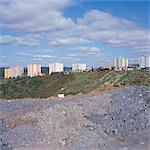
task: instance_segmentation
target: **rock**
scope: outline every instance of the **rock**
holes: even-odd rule
[[[62,146],[66,145],[66,142],[64,141],[59,141],[59,142]]]
[[[94,130],[94,128],[92,127],[90,127],[89,130]]]
[[[140,141],[139,144],[143,145],[146,144],[142,141]]]
[[[66,114],[66,111],[62,111],[62,114]]]
[[[149,127],[149,112],[149,108],[150,106],[146,104],[148,98],[146,95],[150,92],[147,91],[148,87],[137,87],[139,88],[133,87],[124,87],[113,91],[113,95],[111,97],[112,99],[110,104],[108,105],[106,109],[107,109],[106,113],[102,114],[94,113],[90,113],[86,115],[86,118],[90,120],[94,123],[103,128],[103,132],[104,131],[110,136],[112,136],[118,139],[121,139],[126,137],[127,136],[135,133],[136,134]],[[143,97],[146,99],[142,99],[140,98],[138,93],[139,93],[146,96]],[[140,101],[140,106],[139,104]]]

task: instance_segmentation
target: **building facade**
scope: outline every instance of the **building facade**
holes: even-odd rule
[[[12,78],[15,77],[13,78],[20,77],[23,75],[24,71],[22,66],[20,65],[16,65],[10,68],[5,68],[4,71],[4,78]]]
[[[11,69],[9,68],[5,68],[4,71],[4,78],[6,78],[6,79],[11,77]]]
[[[40,76],[41,76],[41,65],[39,64],[29,64],[27,70],[27,74],[29,77]]]
[[[113,67],[116,69],[120,70],[124,70],[125,69],[126,70],[128,66],[128,58],[118,57],[119,58],[114,58],[113,61]]]
[[[142,56],[141,55],[139,64],[141,69],[144,68],[150,68],[150,56],[148,55],[144,55],[146,56]]]
[[[86,70],[86,64],[79,63],[77,64],[72,64],[72,71],[75,72],[81,72],[85,70]]]
[[[16,65],[10,68],[11,74],[12,79],[13,77],[17,78],[15,77],[19,77],[23,76],[24,70],[22,66],[20,65]]]
[[[64,65],[61,63],[52,63],[54,64],[49,64],[49,74],[53,73],[54,72],[63,72],[64,70]]]

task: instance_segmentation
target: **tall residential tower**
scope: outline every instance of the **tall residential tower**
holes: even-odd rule
[[[128,65],[128,58],[118,57],[119,58],[114,58],[113,63],[113,67],[119,70],[127,69]]]
[[[141,69],[144,68],[150,68],[150,55],[144,55],[146,56],[141,56],[140,59],[140,63],[139,64]]]
[[[85,70],[86,70],[86,64],[79,63],[77,64],[72,64],[72,71],[77,72],[81,72]]]
[[[41,65],[39,64],[29,64],[28,67],[27,73],[29,77],[40,76],[41,76]]]
[[[54,72],[63,72],[64,70],[64,65],[61,63],[60,63],[56,62],[58,63],[49,64],[49,74],[50,74]]]
[[[9,68],[5,68],[4,71],[4,78],[13,78],[14,76],[14,78],[23,76],[24,71],[22,66],[20,65],[16,65],[14,66]]]

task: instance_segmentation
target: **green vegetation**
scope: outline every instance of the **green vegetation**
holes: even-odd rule
[[[59,73],[55,73],[51,75],[48,75],[41,77],[28,78],[28,77],[9,79],[5,80],[1,80],[0,87],[0,98],[12,99],[17,98],[44,98],[52,96],[57,96],[58,93],[62,92],[66,95],[71,94],[76,94],[82,92],[82,93],[86,93],[98,88],[103,89],[108,86],[132,85],[144,85],[149,86],[150,84],[150,75],[148,71],[123,71],[119,72],[113,71],[102,71],[100,72],[91,72],[71,73],[67,74]],[[62,90],[63,87],[63,92]]]

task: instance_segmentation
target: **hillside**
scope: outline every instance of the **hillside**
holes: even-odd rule
[[[66,95],[72,94],[83,93],[87,93],[97,88],[101,90],[108,87],[124,85],[146,85],[146,86],[150,85],[150,81],[149,80],[150,76],[149,72],[145,71],[124,71],[120,72],[110,71],[104,71],[100,72],[92,72],[72,73],[68,74],[58,73],[41,77],[27,78],[29,77],[19,78],[9,79],[5,80],[1,80],[0,87],[0,98],[2,99],[29,98],[46,98],[52,96],[57,96],[58,93],[62,92]]]

